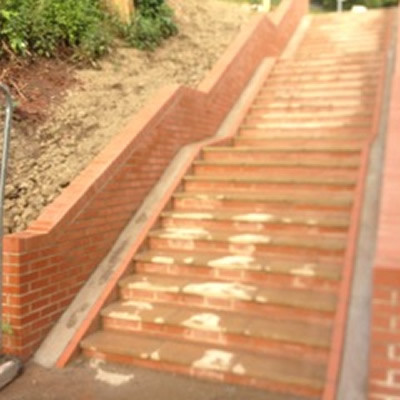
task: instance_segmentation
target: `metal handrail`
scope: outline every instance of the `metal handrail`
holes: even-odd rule
[[[2,304],[3,284],[3,226],[4,202],[5,186],[9,154],[10,136],[12,119],[13,109],[13,101],[9,90],[7,86],[0,83],[0,91],[4,93],[6,101],[6,110],[4,130],[3,141],[3,147],[1,163],[0,182],[0,351],[2,348],[3,306]]]

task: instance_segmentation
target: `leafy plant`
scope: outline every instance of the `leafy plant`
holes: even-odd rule
[[[165,39],[178,33],[178,29],[174,21],[174,17],[173,10],[162,0],[138,0],[136,6],[138,10],[134,19],[131,24],[124,29],[125,37],[129,44],[134,47],[143,50],[153,50],[161,44],[164,39]]]
[[[8,48],[13,52],[19,55],[37,54],[48,57],[53,56],[64,49],[72,49],[73,53],[81,58],[93,59],[106,52],[109,40],[104,27],[104,13],[100,6],[100,0],[0,0],[0,42],[3,48]]]

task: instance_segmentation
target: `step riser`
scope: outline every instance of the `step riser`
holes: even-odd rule
[[[247,139],[245,138],[253,139],[276,140],[314,140],[324,141],[347,140],[354,140],[361,141],[365,140],[369,133],[369,129],[360,134],[351,132],[337,133],[326,132],[326,130],[315,131],[313,130],[305,130],[301,132],[293,130],[279,131],[255,129],[247,130],[242,128],[238,133],[237,140]]]
[[[212,151],[205,151],[203,158],[206,161],[224,161],[228,162],[230,161],[235,162],[239,161],[244,162],[262,162],[266,160],[269,162],[276,161],[278,164],[281,160],[297,162],[302,162],[307,156],[307,161],[315,163],[315,164],[327,162],[350,162],[355,164],[359,162],[360,159],[359,152],[302,152],[298,150],[300,152],[270,152],[259,150],[261,151],[238,152]],[[249,130],[243,132],[243,134],[255,132]]]
[[[226,252],[234,254],[253,254],[256,252],[259,254],[279,254],[284,255],[318,257],[318,256],[327,257],[334,261],[340,262],[344,254],[344,249],[337,250],[325,248],[307,248],[299,246],[289,245],[258,244],[234,243],[214,241],[172,239],[158,238],[149,238],[149,247],[153,250],[180,250],[184,251],[193,250],[204,252],[210,251],[219,253]]]
[[[303,82],[299,81],[298,83],[292,83],[287,87],[292,90],[304,91],[302,90],[311,91],[333,91],[334,94],[338,90],[359,90],[376,91],[377,85],[371,82],[365,82],[363,81],[359,82],[355,81],[337,82]],[[261,95],[264,91],[277,90],[282,90],[282,88],[286,86],[284,82],[269,82],[261,89],[260,93]]]
[[[290,61],[290,66],[294,68],[295,67],[308,68],[315,68],[320,67],[321,69],[319,71],[325,67],[334,67],[358,65],[364,65],[368,67],[376,65],[380,65],[382,62],[381,58],[374,55],[359,55],[357,56],[353,55],[350,57],[333,57],[311,58],[307,60],[301,59],[295,59]],[[288,65],[288,60],[283,63],[278,61],[277,67],[278,69],[282,65]]]
[[[318,235],[322,233],[327,234],[336,234],[337,237],[346,234],[348,227],[342,226],[316,226],[290,222],[271,222],[267,223],[257,222],[232,221],[222,220],[206,220],[192,219],[172,218],[164,217],[162,220],[162,226],[168,228],[190,228],[197,227],[212,231],[210,230],[230,231],[239,233],[241,232],[265,234],[269,232],[280,232],[290,234],[299,234]]]
[[[309,137],[317,137],[344,136],[351,138],[351,136],[368,136],[371,130],[371,126],[363,127],[346,126],[334,128],[326,127],[303,128],[299,127],[297,129],[294,127],[284,127],[268,128],[263,124],[256,127],[243,127],[239,129],[239,135],[242,136],[259,137],[262,135],[282,135],[283,138],[286,135],[293,137],[295,135]]]
[[[256,105],[253,109],[260,109],[264,112],[273,113],[277,112],[282,113],[287,113],[289,114],[294,112],[296,113],[303,112],[319,114],[320,113],[327,113],[331,111],[336,112],[350,112],[355,114],[364,110],[369,109],[366,106],[359,103],[355,103],[349,104],[349,102],[343,102],[334,104],[328,103],[319,103],[313,104],[308,101],[306,102],[299,103],[279,102],[273,102],[275,103],[268,102],[264,105],[260,104]],[[371,104],[369,107],[373,106]]]
[[[280,384],[273,382],[263,380],[259,378],[243,376],[220,372],[196,369],[176,364],[137,358],[126,355],[116,355],[85,349],[83,352],[86,357],[99,359],[114,363],[133,365],[138,367],[167,372],[174,374],[180,374],[190,376],[199,379],[210,380],[246,386],[276,392],[282,392],[300,396],[320,396],[322,392],[321,390],[304,387],[289,385],[284,383]]]
[[[368,109],[372,110],[374,103],[366,99],[335,99],[327,97],[328,98],[314,99],[274,99],[265,99],[257,98],[254,103],[255,106],[260,107],[266,107],[272,109],[295,109],[308,110],[312,108],[317,112],[327,109],[327,110],[331,109],[344,108],[348,109],[353,107],[358,108]]]
[[[355,178],[358,168],[347,168],[349,167],[340,168],[329,166],[320,165],[305,167],[286,167],[280,166],[276,167],[272,166],[237,166],[233,165],[229,166],[207,165],[198,165],[194,167],[193,171],[196,176],[229,176],[233,175],[239,177],[253,177],[278,176],[285,176],[308,177],[312,176],[317,173],[319,177],[324,178],[322,177],[330,178],[334,177],[340,179],[350,179]]]
[[[294,195],[298,192],[310,191],[319,192],[348,193],[350,194],[354,192],[355,186],[351,184],[347,185],[317,184],[290,183],[288,184],[250,183],[230,182],[184,182],[184,190],[189,193],[197,193],[202,192],[206,193],[221,192],[255,193],[261,194],[267,192],[272,193],[276,192],[281,193],[293,193]]]
[[[373,74],[363,73],[344,73],[320,74],[316,75],[311,72],[307,74],[292,75],[288,73],[287,76],[280,74],[272,74],[268,82],[268,86],[279,84],[281,88],[290,88],[292,84],[302,83],[319,84],[332,84],[335,82],[344,86],[347,83],[360,85],[363,87],[366,85],[377,84],[377,73]]]
[[[267,148],[275,149],[280,148],[300,148],[307,147],[315,149],[328,150],[328,151],[332,148],[341,148],[351,150],[360,151],[362,148],[362,142],[359,140],[355,140],[350,138],[346,139],[342,139],[338,138],[334,140],[326,139],[325,140],[311,139],[303,138],[305,139],[274,139],[272,140],[267,138],[264,140],[253,140],[250,138],[239,137],[234,139],[234,147],[244,147],[242,146],[261,148]],[[265,123],[260,117],[260,124]]]
[[[254,109],[245,120],[244,125],[271,123],[276,124],[282,123],[283,124],[291,123],[296,124],[299,126],[306,124],[319,122],[323,126],[325,125],[332,126],[332,124],[336,124],[339,119],[343,124],[347,124],[353,126],[367,126],[371,123],[372,117],[367,115],[361,116],[353,115],[343,116],[329,116],[329,114],[324,117],[318,114],[310,115],[312,114],[305,114],[305,117],[293,116],[289,115],[278,117],[273,114],[275,113],[270,113],[260,110]]]
[[[174,199],[173,205],[176,210],[206,210],[245,210],[242,212],[249,213],[268,212],[293,210],[304,211],[340,211],[349,212],[351,209],[351,205],[347,204],[311,204],[307,201],[292,203],[284,203],[280,200],[265,202],[267,201],[255,201],[229,200],[187,198],[185,199]]]
[[[352,64],[342,65],[340,64],[320,66],[304,65],[305,66],[288,65],[286,66],[282,65],[278,65],[274,71],[275,76],[281,75],[297,74],[301,75],[305,73],[305,74],[309,74],[310,72],[314,72],[317,74],[319,74],[323,68],[324,73],[364,73],[362,72],[375,73],[381,67],[382,63],[380,61],[375,63],[358,64]],[[265,83],[268,84],[268,81]]]
[[[307,346],[299,343],[279,341],[274,341],[273,338],[269,339],[238,335],[208,330],[193,329],[183,326],[124,320],[114,318],[104,317],[102,319],[104,329],[109,330],[155,336],[166,337],[173,340],[183,340],[192,342],[209,343],[213,346],[244,349],[251,351],[255,349],[259,352],[269,354],[279,355],[283,353],[289,354],[306,359],[311,362],[315,361],[321,363],[326,363],[328,359],[329,354],[326,349]]]
[[[172,293],[148,290],[144,289],[133,289],[124,288],[120,290],[121,300],[127,300],[142,301],[155,303],[160,302],[164,303],[166,302],[178,305],[203,309],[211,309],[242,312],[254,315],[262,315],[266,317],[299,320],[310,319],[310,323],[313,321],[324,324],[330,322],[334,313],[333,312],[308,309],[300,307],[291,307],[283,305],[271,304],[265,304],[248,301],[244,301],[222,298],[191,295],[180,293]]]
[[[306,277],[283,274],[259,272],[242,269],[231,269],[207,267],[195,266],[188,266],[176,264],[161,264],[153,263],[135,262],[135,273],[153,274],[175,276],[182,276],[201,279],[220,280],[224,281],[235,280],[235,282],[249,283],[265,285],[269,287],[290,287],[294,289],[303,289],[306,287],[310,289],[323,290],[327,292],[335,293],[338,288],[338,282],[336,281],[319,278]]]
[[[319,90],[304,90],[304,88],[297,90],[289,86],[285,87],[283,86],[276,88],[269,87],[259,93],[258,98],[261,99],[286,99],[290,100],[294,98],[297,99],[303,99],[308,100],[329,98],[340,99],[365,99],[369,100],[377,95],[374,91],[358,89],[337,90],[333,91],[331,90],[327,91]]]

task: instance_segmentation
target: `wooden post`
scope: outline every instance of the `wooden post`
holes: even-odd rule
[[[133,13],[134,11],[134,1],[132,0],[105,0],[105,3],[107,7],[110,11],[111,12],[115,14],[120,18],[121,22],[128,24],[131,22]]]

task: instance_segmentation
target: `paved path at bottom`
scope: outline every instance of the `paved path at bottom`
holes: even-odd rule
[[[45,369],[30,362],[26,367],[24,374],[0,392],[0,400],[138,400],[170,399],[178,400],[270,400],[265,392],[243,387],[190,379],[186,377],[137,368],[120,366],[93,362],[89,363],[79,360],[69,367],[62,369]],[[280,400],[302,400],[298,397],[282,396]]]

